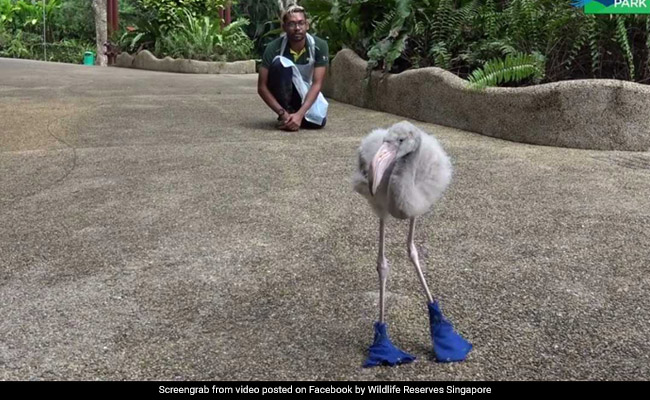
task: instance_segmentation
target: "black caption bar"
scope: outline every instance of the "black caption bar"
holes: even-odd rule
[[[192,398],[214,398],[231,395],[235,396],[308,395],[345,395],[366,396],[403,394],[409,396],[416,395],[458,397],[479,397],[512,394],[555,393],[577,391],[582,395],[601,395],[640,391],[647,391],[650,387],[649,381],[628,382],[579,382],[557,381],[480,382],[442,382],[438,381],[422,382],[319,382],[239,381],[235,382],[149,381],[78,381],[62,382],[58,381],[16,382],[0,382],[0,390],[9,393],[13,390],[28,391],[32,394],[42,393],[51,396],[57,394],[69,395],[74,394],[100,393],[108,395],[143,395],[170,398],[185,396]]]

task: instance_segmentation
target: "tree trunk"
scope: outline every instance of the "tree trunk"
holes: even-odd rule
[[[105,54],[105,44],[108,40],[107,29],[107,0],[92,0],[92,6],[95,18],[97,53],[96,64],[100,66],[107,66],[107,57]]]

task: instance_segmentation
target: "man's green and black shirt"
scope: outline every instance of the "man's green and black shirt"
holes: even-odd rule
[[[315,49],[315,67],[327,66],[329,62],[329,51],[327,42],[317,37],[312,35],[314,39]],[[271,42],[267,45],[262,59],[262,66],[268,69],[276,56],[280,55],[283,37],[279,37]],[[297,53],[297,54],[290,49],[289,43],[287,43],[283,56],[297,64],[303,65],[308,63],[309,52],[306,45],[302,52]]]

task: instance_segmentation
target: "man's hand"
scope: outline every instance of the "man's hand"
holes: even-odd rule
[[[283,113],[279,115],[277,120],[276,127],[280,129],[284,129],[284,126],[288,120],[290,115],[288,112],[284,111]]]
[[[293,114],[289,114],[288,118],[284,122],[279,128],[290,131],[299,131],[304,115],[300,111]]]
[[[306,113],[314,103],[322,87],[326,73],[326,67],[316,67],[314,70],[313,82],[307,93],[300,109],[295,114],[290,114],[289,118],[281,128],[286,130],[297,131],[300,127],[303,119]]]

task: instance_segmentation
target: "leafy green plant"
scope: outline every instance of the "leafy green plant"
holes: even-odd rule
[[[36,48],[41,45],[39,36],[27,32],[19,31],[13,35],[0,35],[0,56],[5,57],[17,58],[36,59],[39,57],[34,53],[32,49]]]
[[[390,12],[393,0],[360,0],[356,1],[342,0],[305,0],[299,3],[305,7],[310,15],[312,32],[328,41],[330,54],[335,54],[343,48],[349,48],[365,57],[367,52],[374,43],[374,24],[387,13]]]
[[[385,35],[385,37],[378,41],[368,52],[368,72],[383,63],[383,70],[387,72],[391,70],[395,61],[402,55],[406,48],[406,42],[409,36],[410,31],[409,26],[411,11],[411,0],[397,0],[394,9],[389,13],[385,19],[375,25],[377,34],[376,37]]]
[[[239,0],[234,6],[234,11],[237,15],[247,17],[252,22],[244,28],[247,34],[255,43],[254,49],[260,58],[265,48],[268,43],[275,38],[275,34],[279,32],[280,26],[280,11],[276,0]]]
[[[205,36],[207,32],[222,36],[224,32],[218,32],[223,24],[219,16],[219,10],[222,9],[227,0],[124,0],[121,6],[122,21],[122,32],[118,38],[113,39],[122,51],[137,52],[146,49],[159,56],[172,55],[167,53],[172,53],[179,56],[193,54],[201,54],[205,60],[211,57],[221,58],[208,49],[215,46],[223,38],[217,37],[211,39]],[[242,37],[235,38],[234,33],[239,32],[236,28],[246,25],[241,23],[227,31],[232,38],[233,49],[228,51],[227,57],[233,57],[237,54],[242,54]],[[204,24],[203,17],[208,17],[209,27]],[[182,47],[185,44],[191,46],[183,51]],[[219,52],[223,55],[224,51]]]
[[[470,87],[476,89],[481,89],[490,86],[495,86],[500,83],[514,82],[521,81],[528,78],[541,79],[544,73],[543,59],[539,53],[530,55],[520,53],[513,55],[509,55],[502,59],[494,59],[489,61],[481,68],[475,69],[469,77]]]
[[[161,43],[161,53],[174,57],[202,60],[232,61],[249,57],[251,51],[253,47],[253,43],[243,31],[243,27],[249,24],[248,19],[240,19],[225,27],[221,28],[221,22],[206,16],[199,18],[194,17],[189,11],[185,10],[185,15],[178,26],[163,36]]]
[[[35,2],[23,0],[14,1],[14,16],[13,20],[14,30],[20,29],[29,32],[42,35],[43,31],[43,4],[40,0]],[[61,7],[61,0],[48,0],[45,4],[45,15],[47,21],[51,21]],[[50,22],[47,31],[47,38],[50,42],[53,40],[52,34],[53,26]]]
[[[126,29],[117,41],[118,45],[122,50],[127,52],[136,53],[144,49],[150,50],[155,53],[159,52],[161,39],[164,36],[163,29],[156,19],[150,19],[143,15],[142,18],[137,20],[134,24]]]
[[[155,18],[162,31],[166,32],[171,29],[184,18],[184,13],[188,12],[194,16],[206,16],[217,19],[219,10],[223,8],[227,0],[139,0],[133,4],[140,10]]]
[[[92,41],[95,36],[95,24],[93,11],[89,4],[90,0],[62,0],[59,8],[49,16],[47,24],[51,34],[50,39],[54,41],[75,39],[80,40]]]
[[[545,14],[542,10],[543,6],[539,1],[533,0],[512,0],[504,11],[504,16],[508,22],[506,26],[506,35],[511,42],[519,49],[527,52],[538,51],[546,46],[546,41],[543,37],[544,30],[543,25],[545,22]]]
[[[58,26],[55,21],[55,19],[61,9],[63,0],[49,0],[44,4],[40,1],[10,0],[0,0],[0,24],[4,26],[7,31],[16,34],[20,31],[36,34],[42,36],[43,34],[43,7],[45,7],[45,17],[48,22],[46,25],[46,40],[50,42],[56,40],[54,32]]]
[[[66,63],[81,64],[83,60],[84,54],[87,51],[96,51],[96,46],[92,42],[76,39],[65,39],[48,46],[47,53],[47,61],[60,62]]]
[[[240,18],[226,26],[222,29],[226,58],[229,60],[241,60],[250,58],[251,52],[254,46],[253,41],[248,37],[243,29],[246,26],[250,23],[248,19],[244,18]]]
[[[16,13],[19,9],[12,0],[0,0],[0,25],[5,29],[13,28],[14,18],[16,18]]]
[[[633,80],[635,76],[634,57],[630,45],[628,37],[627,29],[625,25],[625,21],[624,16],[616,15],[616,40],[620,47],[623,53],[623,55],[628,65],[630,78]]]
[[[488,62],[514,60],[518,54],[541,55],[544,61],[542,78],[523,78],[515,84],[520,75],[514,73],[510,82],[497,79],[495,83],[508,85],[585,78],[607,78],[630,79],[640,82],[650,81],[650,47],[649,16],[622,16],[616,17],[588,15],[568,2],[557,0],[367,0],[359,2],[312,0],[303,4],[322,4],[332,17],[319,16],[318,22],[332,20],[332,25],[319,23],[318,28],[325,30],[325,36],[341,41],[340,47],[352,48],[368,60],[370,69],[380,69],[386,72],[399,72],[411,68],[439,66],[467,79],[475,69],[484,69]],[[355,40],[346,33],[344,19],[360,4],[373,6],[361,9],[363,16],[355,16],[353,20],[357,27]]]

